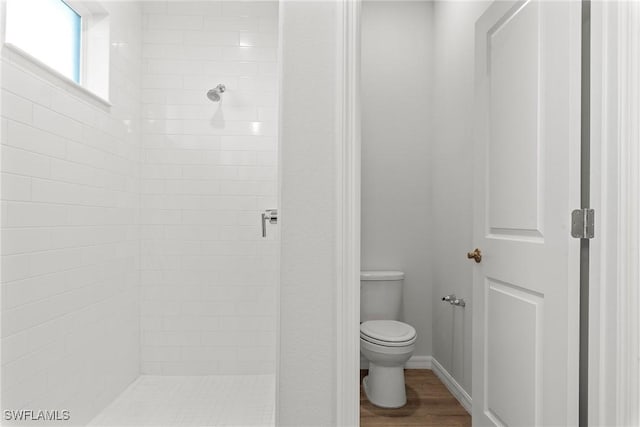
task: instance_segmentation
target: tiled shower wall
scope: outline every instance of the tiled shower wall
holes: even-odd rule
[[[142,145],[143,153],[141,192],[141,286],[142,374],[219,374],[270,373],[274,371],[275,349],[275,296],[278,262],[277,226],[269,225],[267,240],[261,237],[260,212],[277,206],[277,57],[278,5],[276,1],[244,2],[211,1],[189,2],[144,2],[143,11]],[[227,88],[221,103],[213,103],[206,98],[206,91],[223,83]]]
[[[5,48],[2,57],[2,143],[0,147],[2,162],[2,409],[69,409],[72,425],[83,425],[137,377],[139,372],[139,329],[138,306],[139,245],[138,224],[140,140],[139,121],[141,56],[140,5],[126,2],[103,2],[110,15],[112,41],[110,67],[111,107],[102,104]]]

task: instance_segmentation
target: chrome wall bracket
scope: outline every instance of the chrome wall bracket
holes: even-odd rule
[[[456,297],[456,295],[455,294],[451,294],[441,298],[441,300],[445,302],[449,302],[452,305],[464,307],[466,306],[466,303],[464,299]]]

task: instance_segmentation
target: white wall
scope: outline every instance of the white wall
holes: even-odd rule
[[[433,213],[432,255],[433,277],[433,356],[469,394],[471,393],[472,329],[471,320],[473,307],[472,294],[472,262],[466,258],[466,253],[472,250],[473,196],[473,150],[474,54],[475,22],[487,6],[488,2],[452,2],[444,1],[434,3],[434,24],[435,40],[434,73],[433,141],[431,171]],[[467,300],[466,308],[454,307],[440,301],[440,297],[452,293]]]
[[[281,3],[281,149],[280,156],[281,178],[282,240],[279,335],[277,425],[305,426],[335,425],[336,409],[336,285],[336,181],[339,84],[338,65],[337,20],[341,2],[309,1],[289,1]]]
[[[273,373],[275,364],[276,291],[278,268],[277,226],[269,225],[268,240],[261,237],[260,212],[277,206],[277,59],[278,3],[274,1],[254,2],[164,1],[143,3],[143,75],[142,80],[143,156],[141,198],[142,268],[141,274],[142,372],[148,374],[216,374]],[[206,92],[220,83],[228,86],[221,103],[213,103],[206,98]]]
[[[415,327],[418,335],[414,356],[430,356],[432,352],[432,323],[431,318],[432,296],[431,257],[435,249],[431,238],[432,222],[431,177],[430,163],[432,139],[431,110],[433,91],[432,2],[398,1],[364,1],[362,7],[362,190],[361,262],[363,270],[400,270],[405,272],[403,315],[405,321]]]
[[[139,178],[140,32],[141,15],[138,5],[126,2],[104,3],[110,14],[112,47],[110,67],[112,108],[106,107],[43,70],[3,50],[2,59],[2,267],[2,409],[69,409],[73,425],[83,425],[138,376],[139,368],[138,283],[139,246],[137,217]]]

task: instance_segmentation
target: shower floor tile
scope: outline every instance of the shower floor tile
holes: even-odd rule
[[[274,426],[275,388],[275,375],[250,375],[230,376],[141,376],[133,383],[113,402],[92,420],[89,426],[95,427],[156,426]]]

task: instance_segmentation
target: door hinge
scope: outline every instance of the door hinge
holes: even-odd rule
[[[571,236],[575,238],[584,239],[589,239],[594,238],[594,233],[595,229],[594,222],[594,218],[595,214],[593,209],[577,209],[572,211],[571,220],[572,218],[571,232]]]

